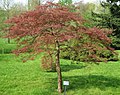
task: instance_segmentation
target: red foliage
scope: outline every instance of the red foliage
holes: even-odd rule
[[[16,50],[16,52],[17,54],[26,52],[31,51],[37,54],[43,51],[53,50],[55,50],[55,45],[57,40],[60,43],[62,43],[71,39],[82,39],[82,34],[86,34],[89,35],[92,40],[101,42],[101,43],[106,45],[107,46],[111,41],[107,36],[108,32],[106,32],[103,30],[96,28],[96,27],[88,29],[81,25],[86,21],[79,15],[81,14],[77,13],[74,13],[69,11],[69,8],[62,6],[58,4],[50,3],[50,2],[43,5],[42,5],[38,7],[34,10],[33,11],[29,11],[20,15],[10,19],[6,21],[7,23],[12,24],[10,28],[9,27],[9,32],[7,36],[8,37],[12,38],[17,40],[20,45],[20,49]],[[76,27],[70,23],[72,22],[70,21],[75,22],[76,26]],[[90,46],[86,44],[86,48]],[[52,49],[51,47],[50,45],[52,45]],[[108,49],[110,49],[109,47]],[[54,49],[53,48],[54,46]]]

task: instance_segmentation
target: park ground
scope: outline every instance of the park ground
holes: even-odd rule
[[[3,53],[6,51],[1,50],[0,59],[0,95],[59,95],[57,91],[57,76],[56,72],[47,72],[42,69],[40,65],[41,64],[40,59],[40,58],[42,55],[42,54],[38,56],[37,57],[34,61],[28,61],[25,63],[24,63],[19,59],[21,58],[14,55],[15,54],[7,53]],[[99,65],[91,63],[88,64],[88,63],[79,62],[79,64],[71,64],[71,62],[72,61],[68,60],[61,59],[61,64],[63,80],[67,80],[71,83],[69,84],[71,85],[67,86],[67,95],[120,95],[120,61],[115,61],[103,62],[99,63]],[[1,40],[1,48],[5,47],[8,53],[10,51],[8,50],[14,47],[14,45],[12,43],[8,45],[2,42]],[[120,51],[116,51],[119,53],[120,54]],[[63,95],[64,93],[60,94]],[[119,57],[120,60],[120,55]]]

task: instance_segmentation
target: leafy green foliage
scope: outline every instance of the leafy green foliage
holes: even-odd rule
[[[120,10],[119,12],[120,8],[119,0],[107,0],[106,2],[102,2],[101,5],[103,6],[104,10],[104,12],[102,13],[97,14],[99,13],[93,13],[93,15],[96,19],[94,20],[98,22],[98,24],[97,25],[102,27],[109,28],[113,30],[112,36],[113,40],[112,46],[116,49],[120,49],[120,44],[119,46],[120,42],[120,39],[119,41],[120,35]],[[106,12],[105,10],[107,10],[105,9],[110,10]]]
[[[59,2],[60,4],[65,6],[66,5],[71,5],[72,4],[72,0],[59,0]]]
[[[6,26],[4,23],[4,22],[6,19],[6,14],[5,16],[6,12],[2,9],[0,9],[0,30],[1,32]],[[0,32],[0,36],[2,36],[2,33]]]
[[[111,61],[109,60],[114,61],[112,60],[117,61],[118,59],[118,54],[114,52],[111,52],[111,50],[107,50],[105,46],[99,42],[94,42],[96,41],[92,40],[91,39],[89,36],[85,35],[83,35],[83,39],[75,40],[71,40],[73,41],[69,42],[68,46],[78,46],[78,48],[73,48],[69,49],[69,48],[61,52],[61,58],[66,59],[68,59],[76,61],[87,62],[85,61],[89,62],[93,62],[106,61]],[[93,50],[90,49],[92,48]]]

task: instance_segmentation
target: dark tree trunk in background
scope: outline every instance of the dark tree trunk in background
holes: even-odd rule
[[[7,20],[11,18],[10,17],[9,13],[10,13],[9,9],[7,11],[7,17],[6,18]],[[8,38],[8,44],[10,44],[10,38]],[[9,6],[8,4],[7,8],[9,8]],[[9,31],[8,30],[8,32],[9,32]]]
[[[10,45],[10,38],[8,38],[8,42]]]

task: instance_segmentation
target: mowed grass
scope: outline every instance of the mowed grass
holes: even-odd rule
[[[12,54],[1,54],[0,57],[0,95],[59,95],[57,91],[57,76],[56,72],[46,72],[40,68],[40,56],[39,56],[33,61],[29,61],[23,64],[19,57],[17,57]],[[99,65],[93,64],[89,64],[80,62],[79,64],[71,64],[71,61],[61,59],[61,66],[62,70],[63,80],[69,80],[71,85],[67,86],[67,95],[120,95],[120,61],[115,62],[101,63]],[[60,95],[64,95],[63,93]]]
[[[8,44],[8,39],[6,39],[0,38],[0,54],[3,54],[12,53],[10,52],[16,48],[16,45],[12,39],[10,42],[10,44]]]
[[[11,54],[7,54],[5,55],[1,55],[0,58],[0,95],[48,95],[46,94],[50,95],[51,92],[56,92],[53,90],[57,90],[51,85],[51,81],[50,80],[55,77],[56,77],[56,74],[52,73],[47,73],[40,69],[40,61],[38,60],[33,61],[29,61],[25,63],[23,63],[17,58],[13,55]]]

